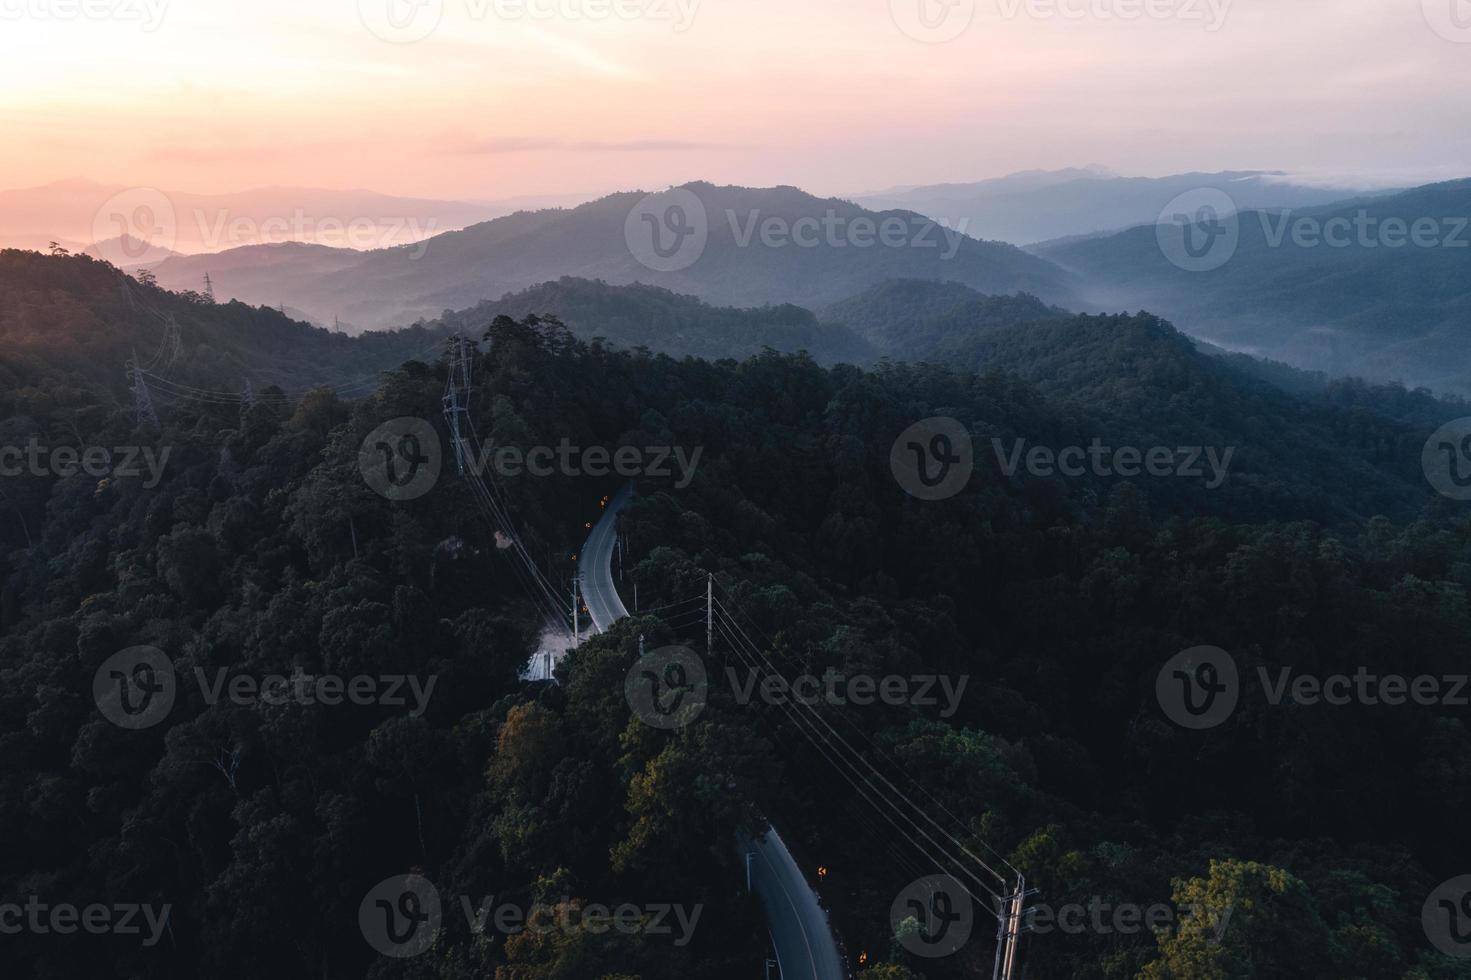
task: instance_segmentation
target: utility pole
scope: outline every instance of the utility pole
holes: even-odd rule
[[[998,924],[998,940],[997,951],[993,972],[993,980],[1015,980],[1019,955],[1018,951],[1023,930],[1026,898],[1033,893],[1027,890],[1024,877],[1018,873],[1016,891],[1004,899]]]
[[[713,656],[714,608],[713,585],[713,574],[708,574],[707,580],[707,656]]]
[[[574,629],[574,645],[580,644],[580,601],[579,592],[580,576],[574,576],[572,584],[572,618]]]
[[[160,426],[143,373],[138,365],[136,350],[128,364],[128,369],[131,382],[131,389],[134,401],[135,420],[139,426],[146,426],[158,430]]]

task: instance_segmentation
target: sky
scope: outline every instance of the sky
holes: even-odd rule
[[[846,195],[904,185],[981,179],[1024,169],[1098,164],[1129,175],[1254,168],[1386,178],[1471,175],[1471,0],[0,0],[0,188],[23,188],[69,177],[206,194],[267,186],[366,188],[393,194],[472,200],[657,188],[694,179],[749,185],[794,184],[817,193]]]

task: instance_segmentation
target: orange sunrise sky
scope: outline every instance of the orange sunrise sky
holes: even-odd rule
[[[904,184],[973,180],[1026,168],[1101,164],[1127,175],[1258,167],[1376,179],[1461,174],[1471,156],[1471,43],[1439,25],[1431,0],[821,0],[0,0],[0,188],[21,188],[74,177],[203,193],[276,185],[371,189],[396,194],[478,200],[649,187],[694,179],[757,185],[791,183],[819,193],[855,193]],[[1130,3],[1160,3],[1158,16],[1125,17]],[[916,36],[950,15],[949,38]]]

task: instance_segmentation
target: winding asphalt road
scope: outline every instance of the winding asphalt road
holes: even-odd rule
[[[842,959],[830,927],[828,917],[797,864],[774,828],[757,840],[741,835],[737,842],[743,862],[749,859],[750,883],[763,902],[782,980],[846,980]],[[582,594],[595,628],[601,633],[629,613],[618,594],[612,570],[618,514],[632,497],[633,486],[629,483],[612,498],[584,544],[580,557],[582,572]]]
[[[775,828],[771,828],[763,837],[753,840],[743,835],[737,838],[742,860],[747,860],[752,886],[763,902],[782,980],[845,980],[843,961],[831,932],[828,917]]]
[[[626,485],[612,497],[604,509],[603,515],[592,530],[583,547],[580,557],[582,572],[581,587],[583,599],[597,632],[604,632],[615,622],[630,615],[617,592],[612,566],[614,549],[617,541],[617,515],[633,497],[633,484]]]

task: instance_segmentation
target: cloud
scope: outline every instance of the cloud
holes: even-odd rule
[[[686,141],[649,139],[622,141],[569,141],[557,139],[498,137],[493,138],[462,140],[449,147],[449,152],[464,155],[486,155],[534,152],[595,153],[658,152],[675,152],[730,149],[729,145]]]

